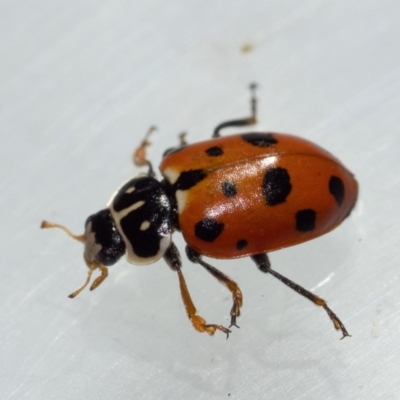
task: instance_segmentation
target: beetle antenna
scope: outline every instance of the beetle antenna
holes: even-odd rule
[[[41,228],[44,229],[54,228],[58,228],[62,230],[67,233],[67,235],[76,240],[80,242],[85,242],[86,238],[85,235],[76,235],[74,234],[68,229],[64,226],[59,224],[54,223],[43,220],[41,224]]]
[[[84,284],[68,296],[69,298],[73,298],[77,296],[89,283],[91,279],[93,272],[97,269],[99,269],[101,273],[93,282],[89,290],[94,290],[106,279],[108,275],[108,271],[106,267],[96,261],[90,261],[84,253],[84,259],[87,266],[89,270],[88,273],[87,278]],[[75,235],[68,229],[62,225],[50,222],[44,220],[41,224],[41,229],[58,228],[62,230],[67,233],[67,235],[76,240],[85,243],[87,238],[85,234],[81,235]]]

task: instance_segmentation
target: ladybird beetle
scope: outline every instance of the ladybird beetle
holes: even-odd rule
[[[329,232],[342,222],[350,213],[357,199],[358,185],[352,173],[336,158],[320,147],[304,139],[286,134],[251,132],[221,137],[220,132],[223,128],[256,124],[257,103],[255,94],[256,84],[251,84],[251,117],[224,122],[216,127],[211,140],[188,145],[181,134],[179,146],[166,151],[159,167],[164,180],[157,180],[151,162],[145,157],[152,127],[134,154],[134,164],[147,167],[148,171],[124,183],[112,197],[106,208],[86,219],[84,235],[77,236],[61,225],[43,221],[41,228],[60,228],[73,238],[85,244],[84,259],[89,269],[85,284],[69,296],[73,298],[87,286],[94,271],[99,268],[101,274],[93,282],[90,291],[99,286],[108,276],[108,267],[116,263],[125,254],[129,263],[142,265],[153,263],[162,257],[172,270],[177,273],[183,302],[188,316],[195,330],[213,335],[218,329],[229,336],[230,330],[222,325],[208,323],[198,314],[190,295],[182,272],[180,254],[172,239],[173,231],[181,231],[187,244],[186,253],[189,260],[202,266],[232,293],[233,303],[230,313],[230,328],[235,325],[243,302],[242,291],[233,280],[203,260],[202,256],[225,259],[249,256],[261,271],[270,274],[315,304],[324,308],[337,330],[341,330],[343,338],[349,335],[344,325],[323,299],[283,276],[271,268],[267,252],[298,244]]]

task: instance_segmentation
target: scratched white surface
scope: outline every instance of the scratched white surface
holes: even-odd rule
[[[94,2],[47,0],[26,2],[0,1],[0,161],[1,165],[0,394],[1,399],[322,399],[400,399],[400,284],[399,280],[400,118],[400,3],[395,0],[349,2],[344,0],[268,1],[146,1]],[[175,144],[179,131],[188,130],[190,142],[208,138],[217,122],[248,115],[248,82],[260,83],[259,130],[291,132],[313,140],[337,155],[357,176],[361,189],[358,205],[349,219],[337,230],[315,241],[271,254],[274,268],[326,298],[353,336],[341,342],[325,313],[269,276],[263,275],[247,260],[213,262],[240,283],[245,299],[242,318],[228,341],[220,333],[212,338],[195,332],[187,320],[179,295],[177,278],[163,262],[145,267],[132,266],[123,261],[111,269],[109,279],[95,292],[86,291],[72,301],[66,296],[83,282],[86,276],[81,246],[58,231],[39,231],[42,218],[63,223],[79,234],[88,215],[102,208],[116,187],[140,170],[130,163],[131,152],[151,123],[158,126],[149,154],[156,164],[165,148]],[[230,295],[201,268],[185,260],[184,273],[200,313],[211,322],[227,323]],[[183,243],[177,234],[175,241],[183,251]]]

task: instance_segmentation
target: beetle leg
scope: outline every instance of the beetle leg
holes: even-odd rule
[[[324,308],[333,323],[336,330],[340,329],[343,335],[341,339],[345,337],[350,336],[344,325],[334,312],[329,308],[325,300],[307,290],[306,289],[271,269],[271,265],[267,254],[257,254],[259,255],[250,256],[260,270],[265,273],[269,273],[286,285],[298,293],[311,301],[315,304]]]
[[[181,295],[187,314],[192,323],[193,327],[200,332],[206,332],[210,335],[212,335],[218,330],[224,332],[228,338],[230,330],[221,325],[212,324],[208,324],[204,318],[197,314],[197,311],[192,300],[189,292],[183,275],[181,269],[181,260],[179,252],[175,245],[172,243],[164,255],[164,259],[171,269],[177,272],[178,274]]]
[[[187,134],[188,133],[184,131],[180,133],[178,137],[179,137],[179,147],[184,146],[186,146],[188,143],[185,138]]]
[[[147,132],[139,147],[135,149],[133,156],[133,161],[136,166],[148,166],[149,170],[148,171],[148,175],[151,177],[155,177],[155,173],[151,163],[147,158],[146,155],[146,147],[147,147],[151,144],[149,140],[149,137],[156,128],[155,126],[151,126]]]
[[[220,130],[224,128],[231,127],[239,127],[244,126],[253,125],[257,123],[257,99],[255,93],[257,88],[257,84],[253,83],[248,86],[251,92],[251,116],[246,118],[234,120],[227,121],[220,124],[214,129],[213,138],[220,137]]]
[[[163,153],[163,157],[164,157],[169,154],[180,149],[180,148],[185,146],[188,144],[185,138],[187,134],[187,132],[182,132],[178,135],[179,141],[179,145],[175,147],[173,147],[166,149]]]
[[[243,304],[243,296],[241,290],[237,284],[237,283],[214,267],[207,263],[202,260],[200,255],[195,251],[188,246],[187,245],[186,252],[189,260],[195,263],[199,263],[221,283],[226,286],[232,295],[233,301],[233,305],[230,312],[231,320],[230,327],[235,326],[239,328],[236,323],[236,319],[240,316],[240,309]]]

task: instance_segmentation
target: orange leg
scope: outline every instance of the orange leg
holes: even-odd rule
[[[221,283],[226,286],[229,291],[231,292],[233,301],[233,305],[230,312],[231,320],[230,327],[235,326],[239,328],[236,322],[236,318],[240,316],[240,309],[243,304],[243,296],[241,290],[237,284],[237,283],[214,267],[207,263],[202,260],[199,254],[189,247],[187,245],[186,252],[189,260],[195,263],[199,263]]]
[[[188,317],[192,323],[193,327],[200,332],[206,332],[210,335],[212,335],[218,330],[224,332],[228,338],[230,330],[222,325],[212,324],[208,324],[204,318],[197,314],[196,308],[192,300],[189,292],[183,275],[181,269],[181,260],[179,252],[173,242],[170,246],[164,255],[164,259],[171,269],[177,272],[178,274],[181,295]]]
[[[147,132],[144,139],[143,140],[140,145],[134,152],[133,157],[133,161],[136,166],[146,166],[150,167],[148,172],[149,176],[154,177],[155,173],[151,163],[147,158],[146,153],[146,148],[151,144],[149,140],[150,135],[156,130],[156,126],[151,126]]]
[[[222,325],[208,324],[204,318],[197,314],[197,311],[194,305],[189,292],[183,275],[180,268],[177,270],[179,281],[181,294],[183,302],[188,316],[191,321],[194,328],[201,333],[206,332],[210,335],[212,335],[218,330],[223,332],[229,337],[230,330]]]

